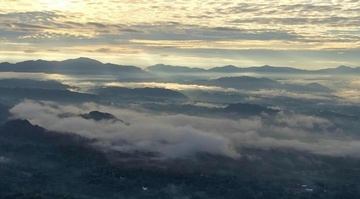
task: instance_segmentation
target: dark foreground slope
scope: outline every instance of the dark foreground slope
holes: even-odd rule
[[[360,162],[359,160],[348,158],[336,158],[317,156],[294,151],[243,149],[243,157],[237,160],[204,154],[183,159],[159,160],[150,159],[155,154],[127,154],[101,150],[93,145],[94,140],[90,140],[73,134],[50,132],[25,120],[17,120],[8,122],[0,127],[0,198],[118,198],[245,198],[359,198],[360,172],[356,169]]]

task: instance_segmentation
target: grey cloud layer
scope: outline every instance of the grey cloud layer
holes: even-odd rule
[[[160,153],[161,157],[170,158],[186,157],[199,153],[207,153],[228,156],[234,158],[241,157],[241,147],[260,148],[264,149],[273,148],[285,148],[311,152],[317,154],[340,156],[347,155],[359,157],[360,141],[348,137],[352,133],[343,131],[327,120],[319,117],[294,114],[286,114],[281,112],[274,117],[264,114],[258,117],[246,118],[238,120],[221,119],[198,117],[183,115],[152,115],[148,113],[142,113],[124,109],[119,109],[87,103],[78,107],[69,105],[60,105],[50,102],[43,102],[25,101],[12,108],[11,112],[15,118],[28,119],[31,123],[40,125],[50,130],[65,132],[73,132],[86,137],[98,138],[95,146],[125,152],[139,151]],[[85,120],[78,115],[92,110],[98,110],[111,113],[130,124],[129,126],[119,122]],[[58,116],[64,113],[73,113],[71,117],[65,118]]]
[[[89,34],[94,33],[106,43],[107,34],[113,35],[117,33],[117,39],[141,39],[156,40],[160,39],[211,40],[234,39],[249,40],[293,40],[306,38],[312,41],[317,40],[323,41],[332,40],[334,35],[343,36],[350,35],[345,31],[358,31],[358,25],[360,21],[360,16],[356,11],[360,6],[358,2],[334,2],[326,4],[322,1],[293,3],[280,1],[276,2],[246,2],[240,1],[228,2],[223,1],[217,2],[209,1],[195,4],[191,2],[177,1],[151,1],[146,3],[142,2],[111,2],[111,8],[120,7],[124,18],[116,13],[107,13],[125,24],[118,24],[110,20],[103,20],[100,16],[87,19],[86,22],[77,20],[81,18],[90,18],[85,12],[47,11],[12,12],[5,14],[1,14],[0,24],[4,25],[6,31],[26,31],[33,32],[44,31],[48,29],[63,30],[75,30]],[[318,29],[314,36],[304,34],[314,26],[321,26],[325,30]],[[90,8],[97,7],[100,13],[101,8],[105,6],[104,2],[92,3],[88,2]],[[144,35],[126,35],[122,33],[148,33]],[[127,17],[131,14],[137,15],[138,21],[134,22],[135,17]],[[131,6],[135,6],[136,13],[131,12]],[[343,34],[336,34],[334,30],[342,31]],[[202,16],[206,16],[207,20],[198,19]],[[153,21],[147,20],[153,17]],[[94,14],[89,11],[89,15]],[[171,26],[172,22],[177,22]]]
[[[37,1],[30,3],[24,0],[15,1],[5,0],[0,3],[3,11],[0,15],[0,40],[3,45],[0,57],[12,58],[14,54],[24,59],[33,57],[35,52],[41,59],[61,57],[71,57],[75,54],[98,57],[106,56],[114,60],[128,60],[129,65],[141,59],[140,65],[145,65],[161,63],[182,62],[176,64],[186,64],[191,63],[195,66],[204,66],[211,51],[217,51],[211,63],[237,64],[242,63],[267,64],[290,65],[305,67],[334,67],[340,65],[347,65],[356,66],[359,58],[350,51],[359,51],[360,47],[359,25],[360,19],[359,11],[360,5],[359,1],[324,1],[320,0],[308,1],[291,1],[287,0],[279,1],[192,1],[178,0],[124,1]],[[274,61],[274,57],[261,54],[264,49],[280,54],[279,59]],[[297,51],[306,51],[311,53],[310,58],[298,55]],[[136,54],[140,57],[128,58],[129,54]],[[341,51],[342,55],[331,56]],[[284,51],[291,51],[286,57]],[[51,52],[47,49],[58,49]],[[229,54],[229,49],[235,52]],[[250,53],[251,57],[246,55]]]

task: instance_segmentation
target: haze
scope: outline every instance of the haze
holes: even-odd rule
[[[294,1],[185,1],[181,0],[119,1],[34,0],[30,2],[23,0],[3,0],[0,4],[0,39],[2,46],[0,50],[0,61],[17,62],[32,59],[61,60],[83,56],[95,58],[104,62],[132,65],[144,67],[160,63],[202,67],[207,68],[221,65],[256,66],[264,65],[287,66],[306,69],[316,69],[334,67],[341,65],[358,66],[360,50],[359,30],[360,18],[360,2],[355,0],[338,1],[334,0]]]
[[[360,28],[360,2],[356,0],[315,0],[245,1],[125,0],[121,1],[63,0],[1,0],[0,8],[0,198],[135,199],[149,198],[200,199],[303,199],[307,198],[328,199],[360,199]]]

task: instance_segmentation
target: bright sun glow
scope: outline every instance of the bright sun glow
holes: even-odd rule
[[[69,1],[71,0],[42,0],[42,2],[41,3],[43,7],[44,5],[44,9],[51,10],[67,10],[72,9],[69,6],[71,2]]]
[[[92,57],[103,61],[144,67],[158,63],[173,64],[207,68],[223,65],[235,65],[240,66],[263,65],[291,66],[299,68],[314,69],[333,67],[343,65],[356,67],[360,61],[359,18],[360,0],[283,0],[279,1],[259,0],[210,0],[206,1],[184,0],[102,0],[0,0],[0,40],[1,44],[0,60],[16,62],[36,58],[50,60],[62,60],[79,56]]]

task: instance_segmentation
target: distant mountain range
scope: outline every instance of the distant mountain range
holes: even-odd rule
[[[335,91],[331,89],[318,83],[311,83],[303,85],[293,84],[287,84],[283,83],[267,78],[260,78],[245,76],[237,76],[235,77],[222,77],[214,79],[195,80],[189,83],[202,85],[215,86],[226,88],[230,88],[246,90],[276,89],[292,91],[299,92],[315,92],[330,93]]]
[[[281,67],[265,65],[264,66],[244,67],[238,67],[233,65],[229,65],[211,68],[212,69],[206,69],[194,67],[182,66],[178,66],[159,64],[153,65],[148,67],[144,70],[138,67],[134,66],[120,65],[108,63],[102,63],[96,60],[83,57],[75,59],[71,59],[60,61],[31,60],[12,64],[7,62],[0,63],[0,72],[38,72],[49,73],[72,74],[123,74],[144,75],[148,72],[157,73],[174,73],[172,74],[181,73],[282,73],[305,74],[360,74],[360,67],[340,66],[336,68],[331,68],[316,70],[306,70],[289,67]]]
[[[15,79],[0,79],[0,88],[19,88],[38,89],[45,89],[62,90],[66,90],[70,88],[70,86],[63,84],[54,80],[46,80],[40,81],[28,79],[19,79],[13,78]]]
[[[90,100],[95,101],[97,100],[97,96],[92,94],[74,92],[72,91],[60,89],[53,89],[31,88],[22,88],[18,87],[14,88],[5,88],[0,85],[0,89],[1,97],[4,97],[5,99],[9,99],[14,102],[15,102],[22,99],[43,100],[57,101],[68,102],[85,102]]]
[[[62,61],[46,61],[42,60],[30,61],[26,61],[13,64],[6,62],[0,64],[0,72],[38,72],[49,73],[72,74],[125,74],[136,74],[140,75],[145,73],[142,69],[134,66],[128,66],[112,64],[108,63],[104,64],[96,60],[82,57],[75,59],[70,59]]]
[[[195,68],[184,66],[176,66],[160,64],[150,66],[145,69],[146,71],[160,73],[219,73],[282,73],[305,74],[353,74],[360,73],[360,67],[356,67],[354,68],[346,66],[340,66],[336,68],[331,68],[316,70],[308,70],[298,69],[290,67],[280,67],[265,65],[266,66],[250,67],[237,67],[233,65],[228,65],[219,67],[215,67],[210,69]]]
[[[158,72],[175,73],[182,73],[197,72],[195,73],[207,72],[207,70],[200,68],[193,68],[185,66],[176,66],[160,64],[155,64],[157,65],[150,66],[145,69],[145,71]]]
[[[225,66],[212,68],[207,71],[212,72],[227,73],[238,72],[244,72],[249,73],[247,72],[264,73],[300,73],[307,72],[309,71],[287,67],[277,67],[265,65],[266,66],[254,67],[242,68],[231,65],[229,65]]]
[[[142,88],[136,88],[114,87],[105,87],[103,88],[99,88],[95,89],[95,93],[104,97],[116,97],[129,98],[133,99],[136,98],[149,100],[152,99],[164,99],[183,100],[188,100],[188,97],[180,92],[173,90],[162,88],[148,88],[150,87]]]

